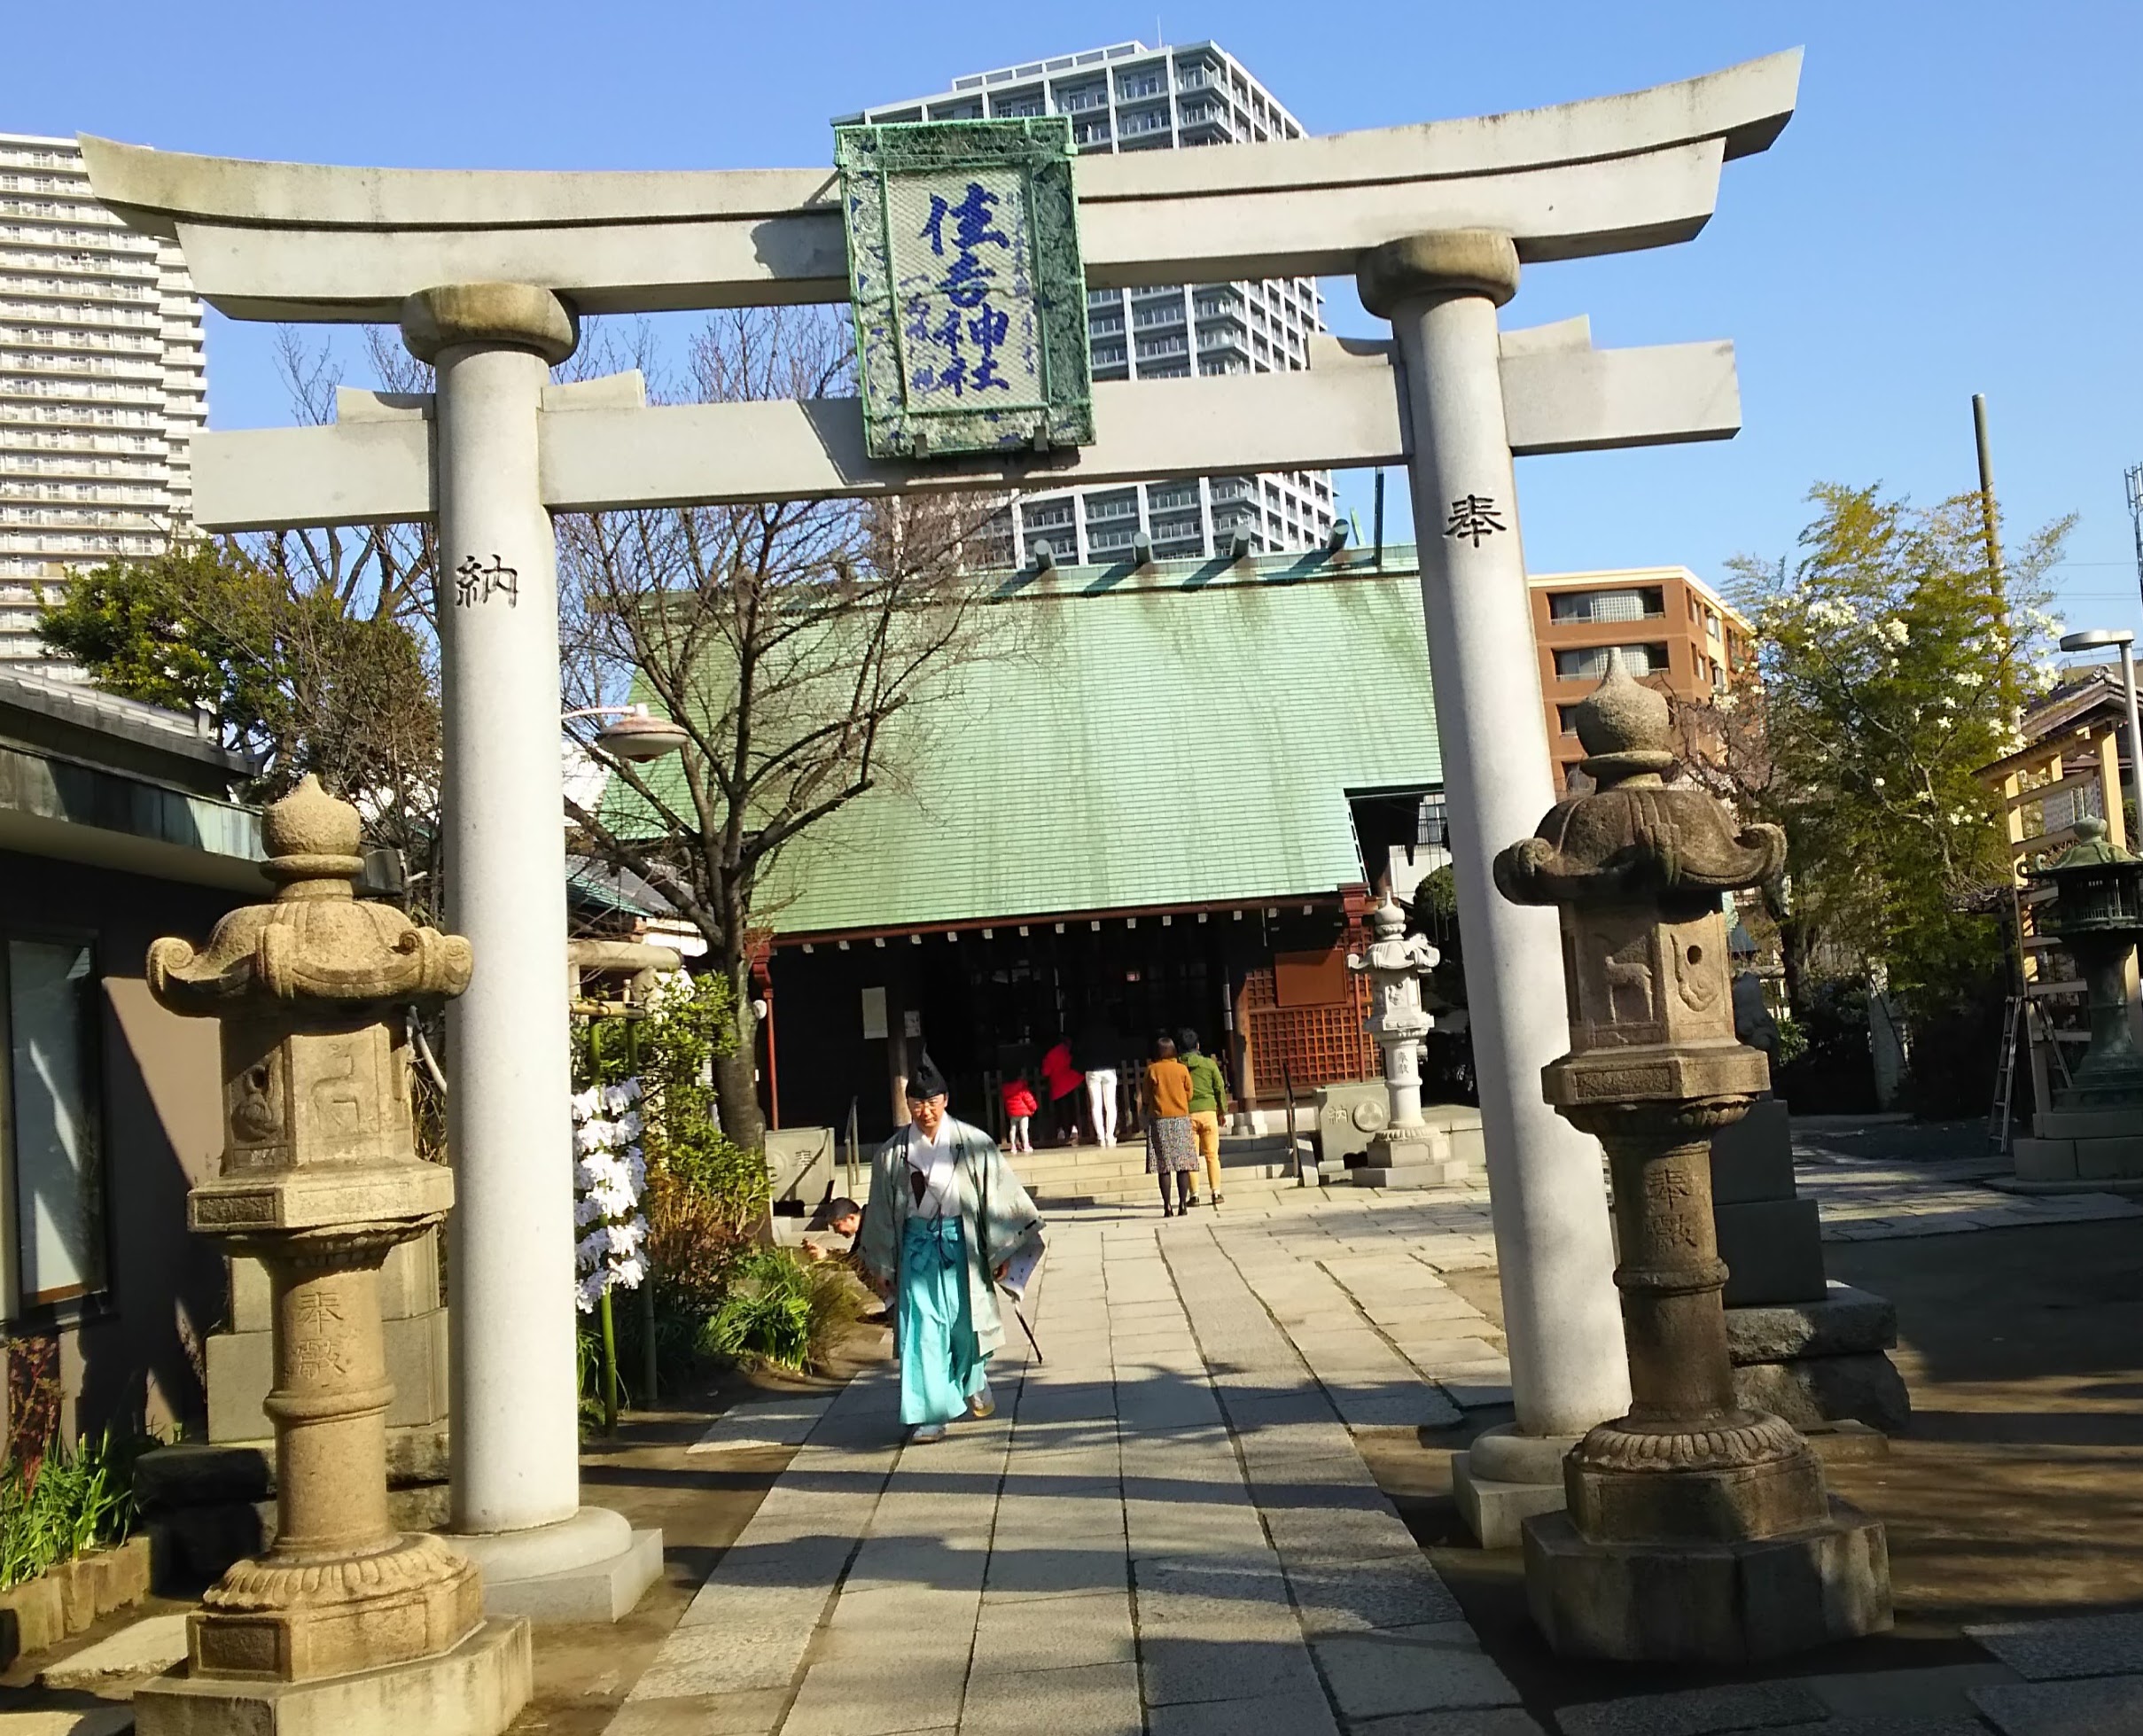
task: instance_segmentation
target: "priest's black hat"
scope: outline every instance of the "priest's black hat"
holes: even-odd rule
[[[932,1097],[948,1094],[948,1086],[935,1063],[925,1055],[917,1063],[908,1078],[905,1090],[906,1098],[911,1102],[922,1102]]]

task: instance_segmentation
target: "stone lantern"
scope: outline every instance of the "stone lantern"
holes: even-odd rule
[[[2067,1088],[2054,1094],[2058,1109],[2080,1110],[2143,1104],[2143,1056],[2137,1050],[2127,1013],[2126,968],[2130,955],[2143,935],[2143,860],[2107,841],[2107,821],[2092,815],[2075,821],[2077,840],[2056,862],[2030,876],[2055,889],[2055,898],[2040,922],[2069,951],[2086,985],[2091,1039]]]
[[[385,1366],[378,1273],[389,1251],[440,1222],[454,1197],[452,1172],[414,1154],[405,1010],[459,995],[472,973],[469,942],[414,925],[395,907],[355,900],[351,883],[361,868],[359,814],[309,778],[266,813],[267,876],[279,884],[275,900],[226,915],[203,952],[170,937],[152,945],[146,968],[152,993],[168,1009],[221,1021],[226,1140],[219,1175],[189,1194],[190,1226],[266,1266],[272,1293],[275,1382],[265,1406],[275,1430],[278,1532],[268,1552],[233,1565],[190,1617],[187,1665],[141,1691],[134,1704],[143,1736],[183,1732],[411,1731],[487,1736],[503,1728],[528,1695],[531,1656],[525,1623],[485,1623],[479,1571],[432,1535],[397,1533],[388,1520],[385,1419],[393,1394]]]
[[[2034,1116],[2031,1137],[2014,1141],[2018,1185],[2035,1191],[2135,1187],[2143,1180],[2143,1055],[2138,1052],[2129,1016],[2126,972],[2130,955],[2143,934],[2143,860],[2108,842],[2106,821],[2087,815],[2074,822],[2078,839],[2058,860],[2029,878],[2054,891],[2054,898],[2039,910],[2039,927],[2060,938],[2085,983],[2090,1027],[2090,1042],[2069,1078]]]
[[[1407,934],[1407,915],[1388,893],[1370,916],[1373,938],[1365,954],[1349,954],[1348,969],[1369,977],[1374,1007],[1365,1026],[1381,1050],[1388,1101],[1388,1123],[1371,1139],[1367,1165],[1355,1177],[1368,1186],[1414,1187],[1462,1179],[1465,1164],[1448,1156],[1448,1144],[1424,1120],[1422,1109],[1421,1064],[1425,1040],[1434,1022],[1422,1005],[1422,983],[1438,961],[1438,954],[1424,936]]]
[[[1616,656],[1601,685],[1578,709],[1578,729],[1597,790],[1558,803],[1532,837],[1505,849],[1495,860],[1496,886],[1511,901],[1560,907],[1572,1050],[1543,1070],[1544,1095],[1562,1116],[1602,1140],[1610,1164],[1621,1300],[1633,1391],[1631,1412],[1591,1429],[1563,1460],[1568,1510],[1523,1521],[1528,1596],[1533,1615],[1560,1654],[1628,1660],[1738,1660],[1770,1656],[1887,1627],[1891,1615],[1883,1529],[1827,1495],[1819,1459],[1783,1419],[1735,1404],[1712,1216],[1709,1143],[1769,1084],[1765,1057],[1734,1037],[1723,893],[1769,881],[1783,868],[1784,837],[1774,827],[1734,828],[1724,806],[1695,786],[1664,779],[1673,764],[1666,700],[1633,680]]]

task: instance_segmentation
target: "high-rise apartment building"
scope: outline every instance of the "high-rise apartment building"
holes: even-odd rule
[[[1304,128],[1236,59],[1212,42],[1156,49],[1134,41],[956,78],[947,91],[841,117],[837,125],[1066,114],[1081,152],[1151,150],[1299,137]],[[1142,531],[1156,558],[1227,554],[1239,533],[1249,552],[1312,547],[1326,539],[1336,517],[1329,473],[1301,471],[1262,475],[1156,479],[1135,485],[1053,491],[1017,501],[1001,552],[1029,561],[1044,542],[1065,563],[1109,562],[1127,556]],[[1088,308],[1092,364],[1096,380],[1173,378],[1305,368],[1311,335],[1321,329],[1316,281],[1294,279],[1091,292]]]
[[[191,514],[191,439],[207,419],[201,309],[177,246],[130,230],[94,198],[74,140],[0,133],[0,661],[38,658],[42,651],[33,634],[39,593],[73,570],[159,552]]]

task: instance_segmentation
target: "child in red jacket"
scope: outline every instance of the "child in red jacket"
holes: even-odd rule
[[[1015,1152],[1032,1152],[1031,1118],[1038,1108],[1038,1100],[1030,1084],[1023,1077],[1005,1081],[1000,1088],[1009,1125],[1009,1133],[1005,1149]]]

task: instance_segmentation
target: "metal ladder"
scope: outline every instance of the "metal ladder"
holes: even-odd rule
[[[2028,993],[2007,996],[2005,1007],[2003,1036],[1994,1098],[1986,1126],[1990,1155],[2007,1155],[2011,1146],[2014,1078],[2020,1048],[2032,1041],[2032,1019],[2044,1017],[2035,1008]],[[2057,1035],[2049,1030],[2051,1055],[2064,1090],[2073,1084],[2065,1053]],[[2023,1042],[2018,1041],[2021,1025]]]

